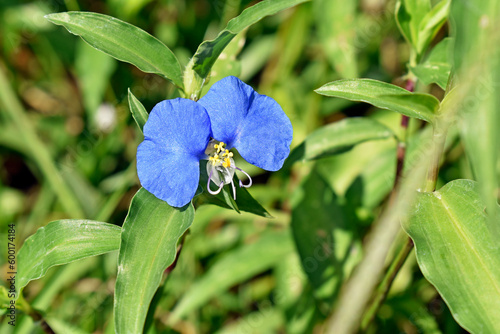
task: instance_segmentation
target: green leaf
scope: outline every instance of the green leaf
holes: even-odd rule
[[[395,14],[396,22],[402,34],[408,42],[415,48],[416,48],[418,36],[418,26],[427,13],[431,11],[431,5],[430,0],[399,0],[396,4]]]
[[[297,161],[304,160],[302,161],[316,159],[347,151],[357,144],[370,140],[385,139],[393,136],[392,131],[377,121],[367,118],[347,118],[342,120],[322,127],[308,135],[304,142],[294,149],[287,160],[287,166]]]
[[[142,333],[149,305],[161,281],[163,273],[167,267],[173,263],[176,255],[176,247],[179,239],[191,225],[194,218],[194,210],[191,203],[180,209],[171,207],[165,202],[157,198],[142,187],[136,194],[132,200],[129,211],[122,228],[121,244],[118,261],[118,270],[115,291],[114,312],[116,333]]]
[[[417,77],[420,80],[427,85],[434,83],[438,84],[443,90],[446,88],[451,70],[451,61],[453,38],[446,38],[434,47],[425,61],[417,66],[411,68],[411,70]]]
[[[137,124],[141,131],[142,133],[143,129],[144,125],[145,125],[149,115],[145,108],[142,104],[133,94],[129,87],[128,92],[128,98],[129,106],[132,116]]]
[[[241,61],[237,57],[240,52],[245,44],[245,35],[246,31],[243,31],[234,38],[231,41],[217,59],[212,68],[210,80],[204,84],[203,89],[203,95],[205,95],[213,84],[224,78],[228,76],[233,76],[240,77],[241,71],[242,70]]]
[[[235,36],[243,30],[259,21],[266,16],[273,15],[281,11],[310,0],[264,0],[245,10],[238,16],[229,21],[225,29],[213,40],[203,42],[198,48],[193,58],[193,70],[202,78],[206,78],[215,62],[224,49]]]
[[[422,55],[425,51],[439,30],[446,21],[448,16],[451,0],[442,0],[432,8],[430,0],[399,0],[396,5],[396,11],[395,15],[397,24],[402,34],[405,38],[412,46],[418,55]]]
[[[500,253],[500,245],[492,232],[500,217],[500,208],[497,204],[494,212],[488,213],[493,219],[488,219],[483,202],[478,192],[478,184],[469,180],[455,180],[433,193],[423,193],[419,195],[413,211],[404,227],[415,243],[417,259],[421,270],[428,281],[433,284],[446,302],[455,318],[464,328],[472,333],[500,333]]]
[[[192,311],[207,303],[211,299],[217,296],[231,287],[267,270],[279,262],[290,253],[294,251],[293,241],[288,230],[282,230],[284,231],[263,233],[256,241],[250,244],[245,244],[227,253],[223,256],[196,282],[190,288],[178,303],[170,315],[168,320],[169,324],[173,324]]]
[[[46,18],[55,24],[64,26],[71,33],[79,36],[93,47],[121,61],[127,62],[136,66],[141,70],[148,73],[155,73],[164,77],[170,80],[179,87],[183,88],[181,67],[177,59],[170,49],[157,39],[141,29],[132,25],[112,17],[102,14],[86,12],[63,12],[65,13],[48,14]]]
[[[305,196],[293,211],[291,226],[298,252],[301,258],[303,267],[314,290],[314,295],[322,312],[328,315],[344,279],[348,277],[355,265],[359,262],[361,253],[360,244],[355,240],[353,226],[337,201],[337,197],[326,182],[321,178],[317,172],[313,172],[303,186]]]
[[[431,9],[423,18],[419,23],[418,28],[418,38],[416,47],[417,53],[422,54],[428,47],[440,29],[447,20],[449,14],[450,8],[451,0],[442,0]]]
[[[320,94],[332,97],[338,97],[354,101],[360,101],[370,103],[376,107],[395,111],[407,116],[421,119],[431,123],[434,121],[435,114],[439,108],[439,101],[433,96],[428,94],[412,93],[400,87],[380,81],[369,79],[346,79],[335,81],[327,84],[314,91]]]
[[[45,275],[48,269],[54,266],[65,264],[85,258],[102,254],[119,249],[121,228],[111,224],[86,220],[57,220],[49,223],[47,226],[39,228],[35,234],[26,239],[18,254],[18,263],[16,288],[19,292],[30,281],[40,278]]]
[[[224,208],[236,210],[240,214],[240,210],[268,218],[273,218],[268,212],[258,201],[253,198],[247,189],[243,187],[239,187],[239,179],[237,175],[234,175],[233,180],[236,191],[236,200],[234,200],[231,188],[231,185],[225,185],[220,193],[216,195],[209,194],[207,190],[208,176],[206,169],[207,160],[202,160],[200,163],[200,181],[199,186],[204,191],[198,196],[195,199],[197,205],[208,204],[213,204]],[[216,185],[212,182],[211,187],[215,189]]]

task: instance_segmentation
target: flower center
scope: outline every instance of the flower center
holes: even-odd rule
[[[243,184],[241,180],[239,182],[239,186],[249,188],[252,184],[252,179],[246,172],[236,166],[233,158],[233,153],[228,150],[225,143],[212,139],[208,144],[205,153],[208,157],[207,170],[209,177],[207,185],[207,189],[210,194],[215,195],[219,193],[225,184],[231,184],[233,192],[233,197],[236,201],[236,189],[234,185],[233,178],[235,170],[239,170],[247,176],[249,180],[249,184]],[[212,180],[219,188],[215,191],[210,188],[210,183]]]

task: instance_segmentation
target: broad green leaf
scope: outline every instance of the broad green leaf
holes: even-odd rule
[[[498,204],[493,212],[486,213],[484,204],[478,192],[478,184],[469,180],[454,180],[436,192],[419,194],[413,210],[404,227],[415,243],[417,260],[422,271],[427,280],[434,285],[449,307],[455,319],[467,330],[472,333],[500,333],[500,253],[500,244],[491,232],[494,228],[493,224],[498,224],[500,217],[500,208]],[[488,215],[495,219],[488,219]]]
[[[287,230],[282,231],[262,233],[257,240],[252,243],[243,245],[223,255],[198,281],[194,283],[172,311],[168,320],[169,324],[173,324],[190,313],[233,286],[269,269],[280,261],[291,252],[293,252],[294,248],[291,236]]]
[[[328,60],[339,75],[343,78],[354,78],[358,77],[358,72],[356,54],[356,45],[351,41],[355,40],[355,24],[356,12],[358,5],[358,1],[328,0],[316,0],[313,3],[318,32],[319,37]]]
[[[432,123],[436,113],[439,108],[439,101],[433,96],[428,94],[412,93],[400,87],[380,81],[369,79],[345,79],[343,80],[338,80],[327,84],[314,91],[322,95],[342,98],[354,101],[360,101],[369,103],[379,108],[387,109],[398,112],[407,116],[421,119],[426,121]]]
[[[304,160],[311,160],[347,151],[357,144],[370,140],[385,139],[393,136],[392,131],[380,123],[374,120],[366,118],[347,118],[340,121],[321,127],[309,135],[304,142],[294,149],[287,161],[287,166],[297,161]]]
[[[305,195],[301,202],[293,209],[291,226],[298,252],[301,258],[303,267],[314,289],[313,293],[320,309],[325,314],[329,314],[332,306],[344,279],[348,276],[355,265],[360,259],[361,252],[359,243],[355,240],[352,224],[337,201],[337,197],[326,182],[314,171],[303,186]]]
[[[193,58],[193,70],[202,78],[206,78],[215,62],[224,49],[229,43],[239,32],[261,20],[265,16],[273,15],[281,11],[310,0],[264,0],[245,10],[238,16],[229,21],[225,29],[213,40],[203,42],[198,48]]]
[[[446,88],[451,70],[451,61],[453,38],[446,38],[434,47],[425,61],[418,65],[410,69],[417,77],[420,80],[427,85],[434,83],[438,84],[443,90]]]
[[[181,67],[177,59],[170,49],[157,39],[141,29],[130,24],[109,16],[101,14],[88,12],[66,12],[46,15],[46,18],[55,24],[64,26],[71,33],[79,36],[93,47],[121,61],[127,62],[136,66],[141,70],[148,73],[155,73],[164,77],[170,80],[179,87],[183,88]]]
[[[173,263],[177,251],[176,247],[179,239],[190,226],[194,218],[194,210],[191,204],[179,209],[171,207],[165,202],[157,198],[142,187],[136,194],[132,200],[129,211],[122,228],[121,242],[118,261],[118,270],[115,288],[114,312],[116,333],[142,333],[149,305],[161,281],[165,269]]]
[[[239,178],[235,173],[233,180],[236,192],[236,198],[234,200],[231,185],[225,185],[220,193],[216,195],[209,194],[207,190],[208,176],[206,170],[206,160],[202,160],[200,163],[200,182],[199,186],[203,191],[200,196],[195,197],[196,204],[200,205],[203,204],[212,204],[229,209],[232,209],[238,212],[243,211],[255,214],[264,217],[270,218],[272,217],[262,205],[251,196],[247,189],[243,187],[239,187]],[[211,189],[216,190],[216,185],[211,181]]]
[[[35,234],[26,239],[18,254],[18,263],[16,289],[19,291],[30,281],[40,278],[45,275],[48,269],[54,266],[65,264],[81,259],[106,253],[118,249],[120,242],[120,235],[121,231],[120,227],[110,224],[100,222],[85,220],[59,220],[49,223],[47,226],[39,228]]]
[[[142,132],[145,124],[148,119],[149,114],[148,113],[142,104],[133,94],[129,88],[128,91],[128,97],[129,107],[132,115],[136,123]]]

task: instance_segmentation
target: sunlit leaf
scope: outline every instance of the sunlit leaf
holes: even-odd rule
[[[417,77],[420,80],[427,85],[434,83],[438,84],[443,90],[446,88],[452,65],[451,62],[453,38],[446,38],[433,48],[427,59],[417,66],[411,68],[411,70]]]
[[[48,269],[54,266],[65,264],[88,257],[103,254],[118,249],[120,242],[120,235],[121,231],[120,227],[110,224],[87,220],[59,220],[47,224],[47,226],[39,228],[35,234],[26,239],[18,254],[18,264],[16,289],[21,290],[30,281],[40,278],[45,275]]]
[[[396,21],[401,32],[406,39],[413,47],[418,55],[422,55],[447,19],[451,0],[442,0],[431,8],[431,0],[399,0],[396,5]]]
[[[194,217],[194,210],[191,204],[179,209],[170,206],[141,187],[132,200],[129,211],[122,228],[121,242],[118,261],[118,270],[115,288],[115,300],[114,305],[115,327],[117,333],[138,333],[142,332],[149,305],[160,283],[165,269],[174,262],[176,254],[176,248],[178,240],[190,226]]]
[[[485,205],[478,192],[478,184],[469,180],[456,180],[449,183],[438,191],[431,193],[421,193],[407,222],[404,227],[415,243],[417,259],[424,276],[434,285],[449,307],[456,320],[466,329],[472,333],[495,333],[500,332],[500,253],[500,245],[492,232],[495,228],[491,223],[498,224],[500,217],[500,208],[497,204],[495,212],[485,213]],[[496,219],[490,220],[487,215]]]
[[[201,78],[206,78],[215,62],[224,49],[236,35],[244,29],[259,21],[266,16],[273,15],[283,10],[310,0],[264,0],[245,10],[238,16],[229,21],[225,29],[213,40],[203,42],[198,48],[193,58],[194,62],[193,68]]]
[[[119,60],[130,63],[136,66],[141,70],[148,73],[156,73],[170,80],[179,87],[183,88],[181,67],[177,59],[170,49],[157,39],[141,29],[130,24],[109,16],[101,14],[88,12],[64,12],[62,13],[50,14],[46,16],[48,20],[56,24],[64,26],[68,31],[83,38],[86,42],[95,48]]]
[[[439,101],[433,96],[428,94],[412,93],[400,87],[387,83],[370,79],[345,79],[331,82],[315,90],[319,94],[332,97],[337,97],[355,101],[360,101],[369,103],[379,108],[387,109],[398,112],[407,116],[421,119],[426,121],[432,123],[436,112],[439,108]]]

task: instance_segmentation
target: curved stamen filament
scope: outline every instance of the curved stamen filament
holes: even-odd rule
[[[232,176],[231,178],[231,183],[233,194],[233,199],[236,200],[236,190],[233,180]],[[229,174],[227,175],[231,175],[231,174],[227,168],[225,167],[224,167],[226,171]]]
[[[234,168],[240,171],[246,175],[249,181],[249,183],[245,185],[240,179],[239,181],[239,186],[242,187],[248,188],[252,186],[252,179],[249,174],[244,171],[241,169],[237,167]]]
[[[210,172],[209,178],[207,184],[207,190],[210,194],[215,195],[219,194],[222,189],[224,183],[222,180],[221,182],[218,189],[215,191],[211,190],[210,185],[212,177],[212,172]]]

